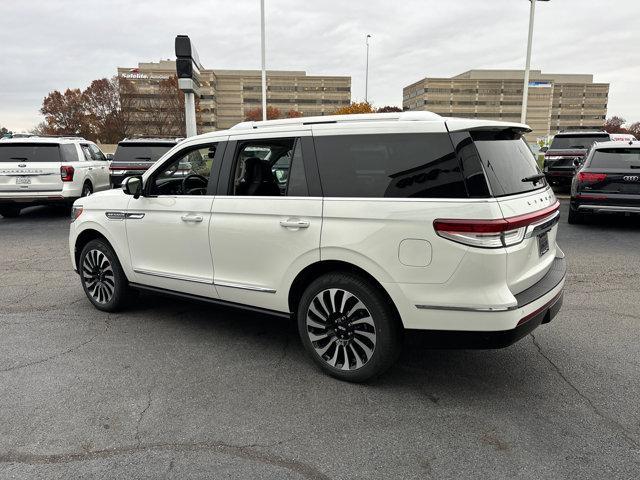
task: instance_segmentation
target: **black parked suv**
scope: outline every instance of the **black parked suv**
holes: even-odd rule
[[[163,155],[177,144],[182,139],[170,138],[138,138],[134,139],[126,139],[118,143],[110,168],[110,180],[112,188],[119,187],[124,179],[130,176],[142,174]]]
[[[572,183],[570,209],[568,219],[569,223],[581,223],[590,215],[598,213],[611,213],[640,214],[640,142],[607,142],[594,145],[586,160],[575,176]],[[580,167],[576,161],[576,168]]]
[[[549,148],[545,153],[543,170],[550,185],[566,186],[570,185],[575,171],[574,163],[576,160],[582,163],[592,145],[596,142],[606,142],[610,141],[610,134],[600,131],[574,131],[572,132],[561,132],[555,136]]]

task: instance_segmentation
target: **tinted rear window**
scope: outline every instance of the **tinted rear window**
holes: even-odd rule
[[[556,149],[563,149],[567,150],[574,149],[588,149],[596,142],[600,142],[609,141],[610,138],[608,134],[597,134],[595,135],[571,135],[555,136],[550,147],[551,150]]]
[[[113,161],[118,162],[155,162],[175,145],[161,144],[119,144],[114,155]]]
[[[58,144],[26,143],[22,144],[8,143],[4,144],[0,143],[0,162],[61,162],[61,159]]]
[[[535,184],[531,182],[522,182],[524,178],[541,173],[530,149],[520,133],[512,130],[505,130],[501,131],[491,131],[487,132],[477,131],[470,132],[480,156],[483,167],[492,192],[493,196],[511,195],[535,190],[546,186],[546,182],[543,178]]]
[[[589,165],[591,167],[597,168],[620,169],[640,169],[640,148],[611,148],[609,149],[599,149],[595,151]]]
[[[389,197],[412,198],[458,198],[467,196],[459,164],[448,135],[444,133],[425,133],[423,134],[400,134],[319,136],[314,138],[324,195],[328,197]]]

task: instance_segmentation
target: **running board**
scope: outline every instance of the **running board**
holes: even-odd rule
[[[215,299],[166,289],[155,287],[134,283],[129,283],[129,286],[134,289],[148,291],[154,293],[168,295],[194,301],[199,301],[221,306],[245,310],[267,315],[283,317],[284,318],[291,318],[291,313],[287,312],[283,312],[252,306],[227,301],[219,299]]]

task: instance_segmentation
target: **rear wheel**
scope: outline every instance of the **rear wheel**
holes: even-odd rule
[[[3,206],[5,207],[0,207],[0,215],[1,215],[6,218],[14,218],[19,216],[21,209],[20,207],[12,206]]]
[[[569,210],[568,217],[568,223],[571,224],[581,224],[585,222],[585,218],[584,214],[570,208]]]
[[[82,197],[86,197],[92,194],[93,193],[93,189],[91,183],[87,182],[83,185],[81,196]]]
[[[128,291],[128,282],[114,251],[105,241],[97,239],[87,243],[80,254],[77,266],[85,293],[93,305],[100,310],[111,312],[121,309],[126,303]]]
[[[399,354],[402,336],[402,329],[394,308],[378,288],[365,279],[348,273],[332,273],[320,277],[305,290],[298,307],[297,316],[299,333],[305,348],[316,364],[328,374],[340,379],[353,382],[363,382],[381,374],[393,364]]]

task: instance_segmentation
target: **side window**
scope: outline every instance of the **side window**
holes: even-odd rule
[[[60,149],[62,156],[62,162],[76,162],[79,160],[77,150],[75,144],[61,144]]]
[[[308,196],[309,194],[308,186],[303,161],[301,140],[298,138],[294,149],[289,170],[289,177],[287,195],[290,196]]]
[[[166,164],[149,179],[148,194],[152,196],[163,195],[203,195],[207,194],[207,188],[217,147],[216,143],[192,148],[177,153],[170,162]]]
[[[95,160],[102,161],[106,161],[106,158],[102,152],[96,145],[90,144],[89,147],[92,157]]]
[[[318,136],[314,138],[324,196],[333,197],[384,197],[407,198],[466,198],[467,194],[459,162],[447,133],[355,135]]]
[[[93,160],[91,152],[88,145],[86,144],[82,144],[81,147],[84,158],[84,160],[88,161],[92,161]]]
[[[255,140],[238,143],[234,160],[232,194],[238,196],[286,196],[291,174],[291,167],[295,138],[277,138],[279,139]]]

